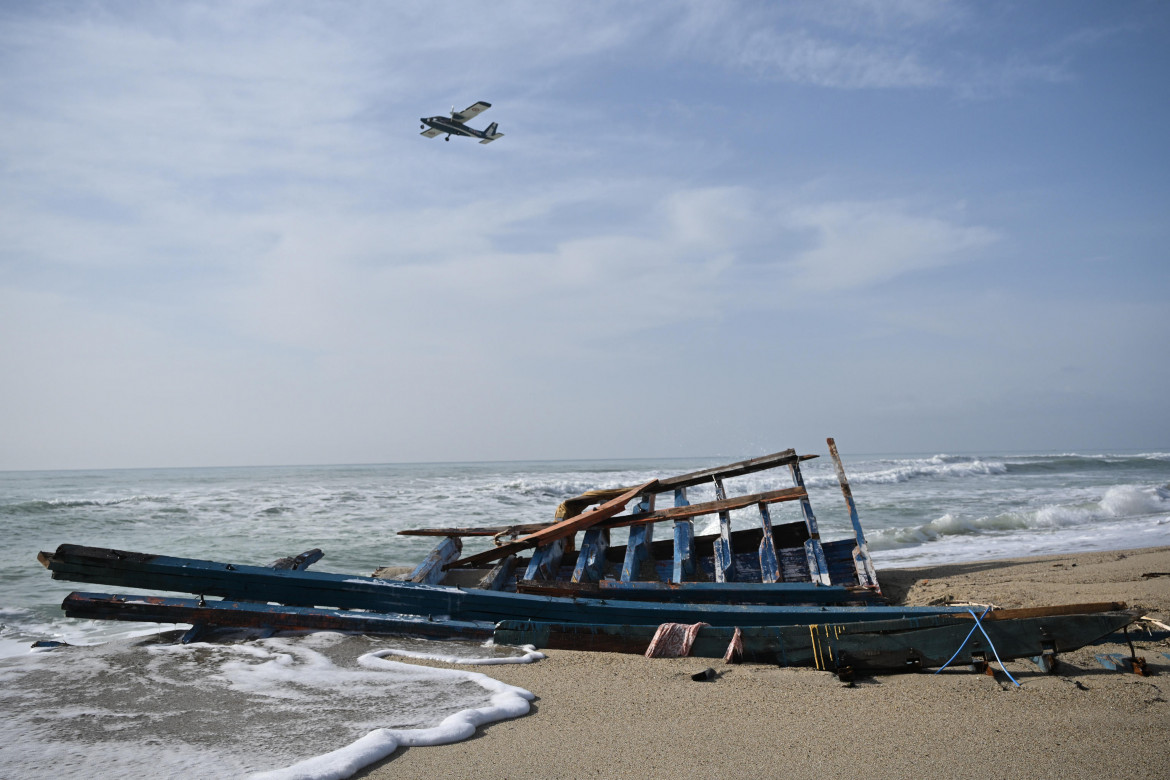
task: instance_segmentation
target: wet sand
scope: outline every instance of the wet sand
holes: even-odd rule
[[[1095,646],[1062,656],[1056,675],[1043,674],[1027,660],[1008,662],[1007,669],[1022,685],[1017,688],[1000,672],[993,677],[961,669],[859,678],[850,688],[829,673],[756,664],[730,666],[708,659],[646,659],[639,656],[558,651],[536,664],[490,668],[488,675],[533,692],[537,697],[530,715],[480,728],[472,739],[453,745],[404,749],[356,776],[374,779],[464,777],[519,778],[827,778],[1170,778],[1170,657],[1170,639],[1131,633],[1139,656],[1145,656],[1153,675],[1146,677],[1102,669],[1093,655],[1106,652],[1130,653],[1124,643]],[[1150,616],[1170,625],[1170,547],[888,570],[880,577],[886,594],[916,605],[969,601],[1011,607],[1114,601],[1147,608]],[[709,666],[720,672],[715,680],[698,683],[690,676]]]

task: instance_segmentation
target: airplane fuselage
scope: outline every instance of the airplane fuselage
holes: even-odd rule
[[[444,116],[434,116],[419,119],[422,123],[434,129],[446,134],[482,138],[486,138],[486,133],[482,131],[478,131],[461,123]]]

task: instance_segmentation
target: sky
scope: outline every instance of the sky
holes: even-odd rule
[[[1170,448],[1170,255],[1170,6],[1162,2],[847,0],[824,2],[148,2],[0,2],[0,470],[752,455],[789,448],[820,452],[831,435],[844,453],[1133,450]],[[471,127],[497,122],[504,137],[492,143],[422,138],[419,119],[482,101],[493,104]]]

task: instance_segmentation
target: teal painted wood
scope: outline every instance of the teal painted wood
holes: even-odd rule
[[[555,579],[563,557],[567,539],[561,538],[543,545],[537,546],[531,558],[524,576],[525,580],[551,580]]]
[[[828,564],[821,546],[820,536],[816,519],[810,501],[807,496],[799,501],[809,534],[809,538],[805,543],[807,561],[811,579],[825,585],[831,584],[828,568]],[[789,468],[795,486],[805,488],[803,478],[798,463],[790,463]]]
[[[731,526],[730,513],[725,510],[718,513],[719,520],[720,536],[715,542],[715,578],[717,582],[731,582],[736,579],[735,562],[731,540]],[[726,499],[726,492],[721,478],[717,476],[713,478],[715,489],[715,497],[717,501]]]
[[[670,603],[562,597],[430,585],[314,571],[281,571],[255,566],[154,555],[65,544],[41,556],[55,579],[99,584],[107,586],[196,594],[212,597],[255,600],[289,605],[362,609],[465,620],[499,620],[525,618],[564,622],[656,625],[663,622],[699,622],[728,626],[779,625],[876,620],[923,615],[966,613],[963,607],[921,607]]]
[[[444,576],[444,566],[459,557],[462,550],[462,541],[457,537],[449,536],[443,538],[436,546],[405,579],[411,582],[426,584],[437,584]]]
[[[459,639],[481,641],[492,637],[495,623],[481,621],[435,621],[403,615],[356,612],[337,609],[304,608],[255,603],[151,596],[75,592],[68,595],[62,605],[68,617],[87,619],[107,619],[136,622],[185,623],[211,627],[260,628],[283,630],[301,629],[347,631],[389,635],[414,636],[435,639]]]
[[[642,562],[651,559],[650,547],[653,541],[653,534],[654,524],[643,525],[631,527],[620,578],[624,582],[639,580]]]
[[[603,577],[606,560],[606,554],[610,541],[610,529],[594,527],[585,532],[571,580],[574,583],[583,583],[596,582]]]
[[[782,576],[773,538],[773,531],[769,511],[766,504],[762,503],[758,505],[763,533],[759,548],[759,555],[761,575],[761,581],[765,583],[775,583],[781,580]]]
[[[670,583],[638,581],[629,583],[611,580],[597,582],[597,589],[589,594],[577,594],[609,599],[620,598],[647,601],[664,601],[700,603],[761,604],[807,604],[886,604],[881,596],[870,590],[840,586],[826,586],[805,582],[777,583],[741,582],[729,583],[699,582]]]
[[[973,620],[957,616],[937,615],[860,623],[741,627],[744,660],[775,662],[782,666],[809,666],[834,671],[846,666],[858,670],[893,671],[941,667],[957,652],[964,663],[974,655],[991,652],[986,636],[972,631]],[[1129,610],[1078,615],[1057,615],[984,621],[983,626],[1001,659],[1013,659],[1035,655],[1047,637],[1063,652],[1073,651],[1112,633],[1136,619],[1139,611]],[[532,644],[536,647],[636,653],[644,652],[657,629],[656,625],[558,624],[539,621],[502,621],[496,626],[495,641],[510,644]],[[706,658],[722,657],[735,630],[732,626],[708,626],[700,629],[690,655]]]
[[[694,577],[696,569],[695,556],[693,522],[689,520],[684,520],[675,522],[674,529],[674,551],[673,568],[671,581],[675,583],[682,583]]]
[[[671,581],[675,583],[681,583],[695,576],[695,557],[693,521],[689,519],[675,521],[674,527],[674,542],[673,569]],[[674,506],[679,507],[689,506],[685,487],[681,487],[674,490]]]

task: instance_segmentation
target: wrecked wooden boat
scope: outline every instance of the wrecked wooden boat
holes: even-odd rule
[[[195,628],[218,626],[354,631],[439,638],[494,639],[499,642],[642,653],[661,624],[699,625],[695,653],[722,653],[737,635],[748,658],[803,665],[826,649],[835,657],[868,658],[871,664],[928,664],[974,617],[963,606],[892,606],[882,595],[844,469],[832,438],[828,442],[853,532],[844,539],[823,541],[799,465],[813,457],[790,450],[623,488],[592,491],[562,503],[551,522],[516,526],[412,529],[399,534],[438,537],[438,545],[412,570],[379,569],[370,577],[307,570],[322,554],[318,549],[263,567],[66,544],[38,556],[55,579],[198,596],[193,598],[74,592],[62,604],[70,617],[193,624]],[[1039,656],[1047,646],[1065,652],[1132,622],[1139,614],[1114,605],[991,620],[1012,650]],[[734,479],[773,470],[785,473],[790,484],[761,492],[732,494]],[[771,508],[787,501],[798,506],[800,520],[774,523]],[[732,512],[754,509],[754,527],[732,529]],[[717,520],[717,532],[696,536],[694,520],[705,517]],[[714,498],[691,503],[687,489],[711,486]],[[463,555],[464,539],[491,540],[491,547]],[[832,642],[826,645],[815,634],[831,626]],[[626,534],[625,544],[610,544],[614,531]],[[666,538],[654,539],[658,527],[666,528]]]

